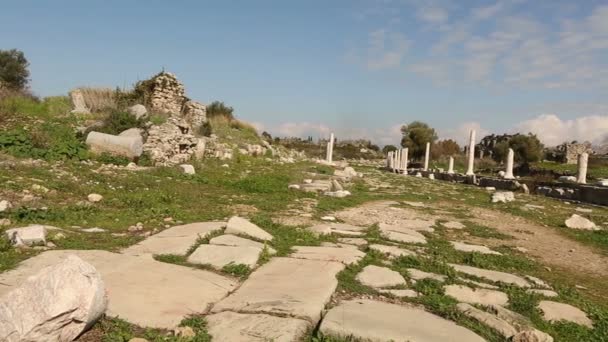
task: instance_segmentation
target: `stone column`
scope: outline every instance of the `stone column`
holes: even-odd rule
[[[449,158],[448,170],[447,173],[450,174],[454,174],[453,165],[454,167],[454,159],[451,155]]]
[[[470,136],[468,152],[468,167],[466,173],[466,175],[474,175],[474,167],[475,147],[475,130],[471,130],[470,132]]]
[[[513,174],[514,155],[514,151],[510,148],[509,147],[508,152],[506,164],[506,169],[505,174],[503,178],[506,179],[513,179],[515,178]]]
[[[392,155],[392,151],[389,151],[387,154],[386,163],[386,167],[389,168],[391,167],[391,161]]]
[[[586,184],[586,180],[588,161],[588,153],[581,153],[578,157],[578,168],[577,179],[577,183],[584,184]]]
[[[426,145],[425,153],[424,168],[423,170],[426,171],[428,171],[429,160],[430,154],[430,142],[427,142]]]
[[[407,174],[408,160],[408,155],[409,151],[408,148],[404,148],[404,152],[403,165],[404,174],[408,175]]]
[[[327,161],[328,163],[332,163],[333,161],[333,151],[334,139],[334,135],[332,132],[330,135],[330,139],[328,143],[327,156]]]

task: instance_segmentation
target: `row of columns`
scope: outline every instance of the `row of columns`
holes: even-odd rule
[[[398,170],[401,171],[407,170],[407,148],[389,152],[387,159],[387,166],[395,172]],[[469,137],[469,145],[467,150],[468,154],[467,167],[466,175],[470,176],[474,175],[474,164],[476,131],[471,129]],[[586,178],[588,154],[584,153],[579,156],[578,165],[579,165],[577,181],[579,183],[586,183]],[[510,148],[508,149],[504,179],[516,179],[513,173],[514,161],[514,150]],[[425,148],[425,154],[423,171],[428,171],[430,158],[430,142],[427,142]],[[447,174],[454,174],[454,158],[450,156],[449,159]],[[400,164],[400,169],[395,166]],[[403,150],[405,150],[405,156],[403,156]]]
[[[387,159],[387,167],[393,171],[399,173],[403,173],[407,170],[408,162],[408,148],[404,148],[388,152]]]

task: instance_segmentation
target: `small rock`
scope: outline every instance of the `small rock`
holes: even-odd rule
[[[496,191],[496,189],[497,188],[493,187],[487,186],[489,187],[485,187],[485,190],[488,191]]]
[[[136,338],[132,338],[127,342],[149,342],[148,340],[143,338],[135,337]]]
[[[288,189],[293,189],[298,190],[300,189],[300,185],[296,184],[290,184],[289,186],[288,184]]]
[[[568,219],[565,222],[566,227],[574,229],[589,230],[599,230],[599,228],[591,221],[581,216],[576,214],[572,214],[572,216]]]
[[[173,330],[175,336],[180,337],[187,338],[191,338],[196,336],[196,335],[194,331],[191,327],[187,326],[183,327],[178,327]]]
[[[496,203],[500,202],[505,203],[510,202],[515,200],[514,193],[509,191],[505,191],[507,192],[496,192],[492,194],[491,203]]]
[[[51,248],[56,248],[57,246],[52,242],[50,241],[46,243],[46,247]]]
[[[192,175],[196,174],[196,172],[194,166],[189,164],[181,164],[179,166],[184,174]]]
[[[221,167],[225,168],[229,168],[229,165],[227,164],[222,164]]]
[[[345,190],[339,190],[337,191],[329,191],[324,193],[325,196],[327,196],[339,198],[343,198],[351,195],[351,193],[349,191]]]
[[[336,218],[332,216],[323,216],[322,218],[321,216],[321,220],[326,221],[332,221],[330,222],[336,221]]]
[[[459,222],[455,221],[451,221],[447,222],[442,222],[441,225],[446,228],[451,229],[462,229],[466,227],[465,225]]]
[[[92,193],[87,196],[88,201],[93,203],[100,202],[103,198],[103,196],[99,194]]]
[[[0,219],[0,227],[7,226],[11,225],[11,223],[10,219],[4,218],[2,219]]]
[[[528,289],[527,291],[528,293],[541,295],[547,297],[558,297],[558,293],[554,291],[550,290],[538,289]]]
[[[0,200],[0,212],[4,212],[9,210],[12,206],[11,203],[6,200],[2,200],[1,202]]]
[[[60,240],[65,238],[66,237],[64,233],[59,232],[55,234],[54,235],[52,239],[55,240]]]

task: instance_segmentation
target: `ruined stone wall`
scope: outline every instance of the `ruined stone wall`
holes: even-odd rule
[[[181,113],[183,104],[186,100],[185,93],[185,89],[182,83],[171,73],[162,72],[153,79],[154,85],[152,89],[151,100],[151,104],[150,102],[152,112],[176,115]]]
[[[564,149],[564,162],[568,164],[577,164],[579,154],[586,153],[590,154],[594,153],[590,142],[586,142],[584,143],[564,144],[563,151]]]

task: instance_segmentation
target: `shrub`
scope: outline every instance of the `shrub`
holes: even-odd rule
[[[131,159],[127,158],[128,157],[113,155],[105,152],[95,157],[95,159],[100,162],[106,164],[111,164],[124,166],[129,164]]]
[[[427,124],[419,121],[414,121],[407,125],[402,126],[401,130],[403,137],[401,141],[401,146],[409,148],[409,153],[412,158],[419,159],[424,156],[427,142],[433,144],[438,138],[436,131]]]
[[[118,111],[113,111],[104,119],[103,125],[98,131],[103,133],[112,134],[116,135],[128,129],[133,128],[139,128],[143,127],[144,119],[137,119],[129,113]]]
[[[234,119],[233,113],[234,111],[235,110],[231,107],[227,106],[222,102],[216,101],[214,101],[206,107],[206,114],[208,118],[212,118],[221,116],[225,117],[229,119]]]
[[[55,160],[60,159],[74,159],[83,160],[89,157],[86,147],[83,142],[78,139],[70,125],[60,121],[61,122],[46,122],[30,132],[21,128],[3,131],[0,132],[0,150],[3,150],[12,155],[19,157],[27,157],[39,159]]]
[[[2,87],[14,90],[22,90],[26,89],[29,81],[29,69],[28,71],[29,64],[23,52],[15,49],[10,50],[0,50],[0,89]]]
[[[199,135],[207,137],[211,136],[212,132],[212,128],[210,123],[208,122],[209,121],[205,122],[199,127],[198,132]]]

